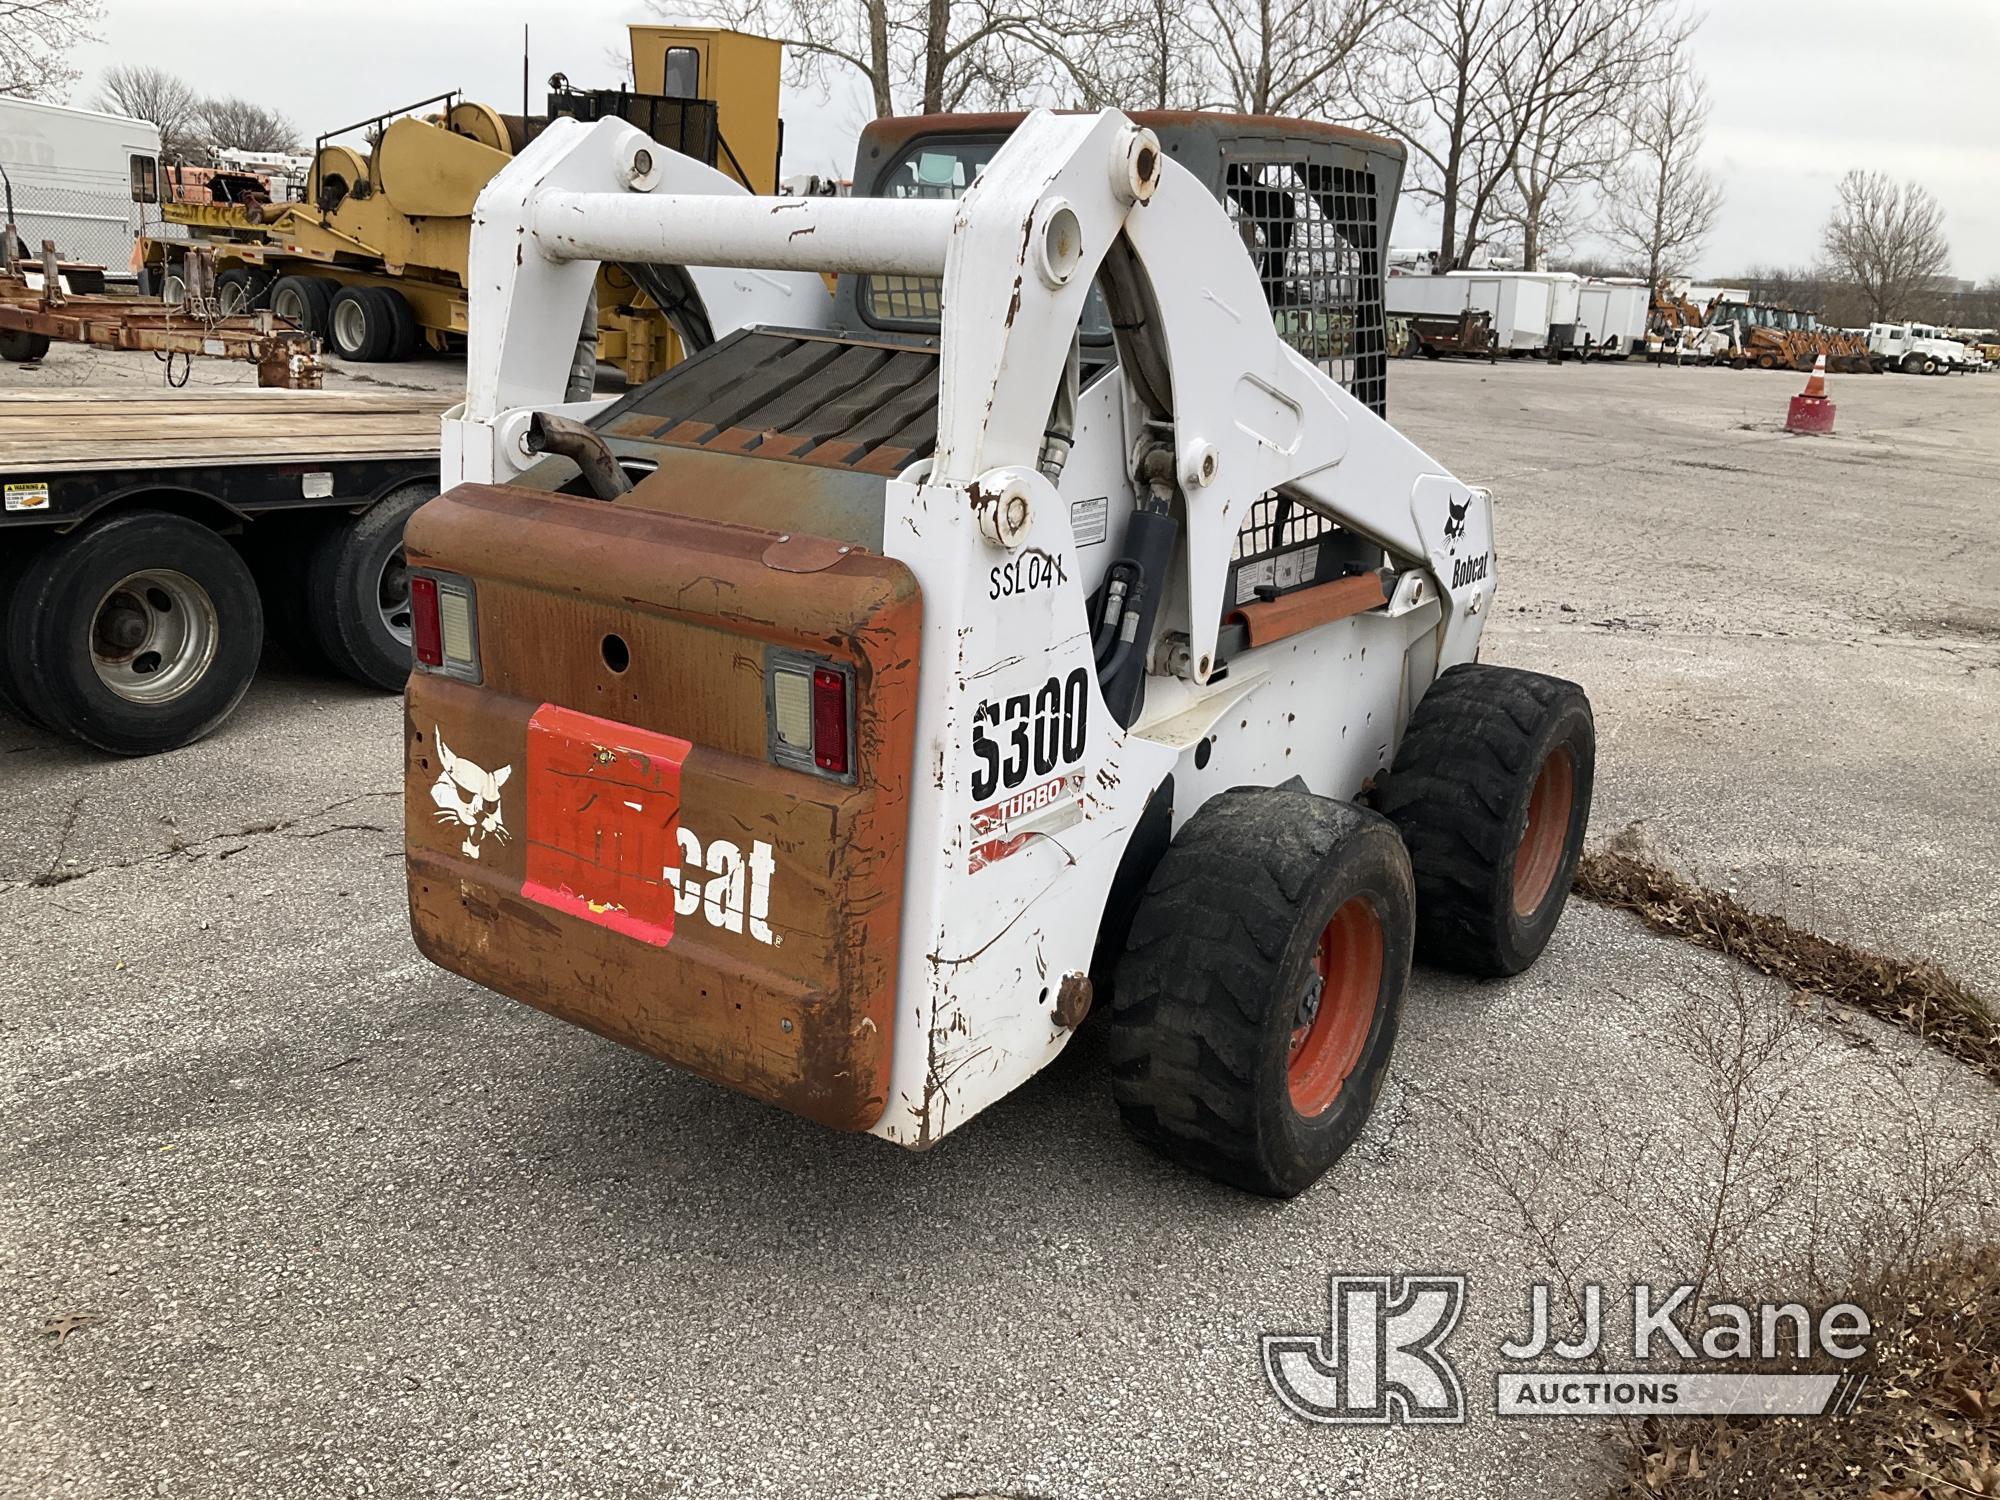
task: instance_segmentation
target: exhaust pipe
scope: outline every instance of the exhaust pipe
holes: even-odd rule
[[[633,490],[631,480],[603,438],[591,427],[571,419],[544,412],[535,412],[531,418],[526,435],[526,447],[530,453],[550,453],[567,458],[576,464],[594,496],[603,501],[614,501]]]

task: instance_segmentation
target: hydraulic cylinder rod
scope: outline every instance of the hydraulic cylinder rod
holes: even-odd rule
[[[531,206],[531,229],[544,253],[557,260],[590,260],[730,268],[940,276],[959,204],[948,200],[741,197],[712,194],[667,194],[552,191],[536,197]]]

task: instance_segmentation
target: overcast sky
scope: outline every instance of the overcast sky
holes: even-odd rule
[[[1693,46],[1715,99],[1707,154],[1726,196],[1703,266],[1717,276],[1765,263],[1796,264],[1813,259],[1839,176],[1855,166],[1921,181],[1944,204],[1956,275],[1978,279],[2000,274],[2000,118],[1988,77],[2000,49],[2000,0],[1714,0]],[[86,74],[71,102],[87,103],[103,69],[116,63],[155,64],[180,73],[203,92],[240,92],[290,115],[307,135],[454,88],[512,111],[520,107],[521,27],[529,24],[536,109],[548,74],[560,68],[580,86],[612,83],[628,20],[652,18],[642,0],[235,0],[105,0],[104,41],[76,58]],[[860,90],[850,82],[827,100],[811,89],[786,92],[786,171],[849,175],[855,134],[865,114]],[[1396,242],[1422,243],[1420,220],[1406,212]]]

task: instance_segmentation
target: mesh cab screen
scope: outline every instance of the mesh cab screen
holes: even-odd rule
[[[1294,349],[1324,370],[1377,415],[1386,415],[1386,349],[1375,178],[1371,172],[1298,161],[1232,160],[1226,167],[1224,201],[1255,265],[1278,331]]]

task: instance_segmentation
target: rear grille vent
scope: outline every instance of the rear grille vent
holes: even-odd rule
[[[743,330],[724,339],[611,408],[593,423],[608,436],[783,459],[888,476],[933,453],[937,435],[938,357],[933,349],[874,342],[863,343],[761,330]]]

